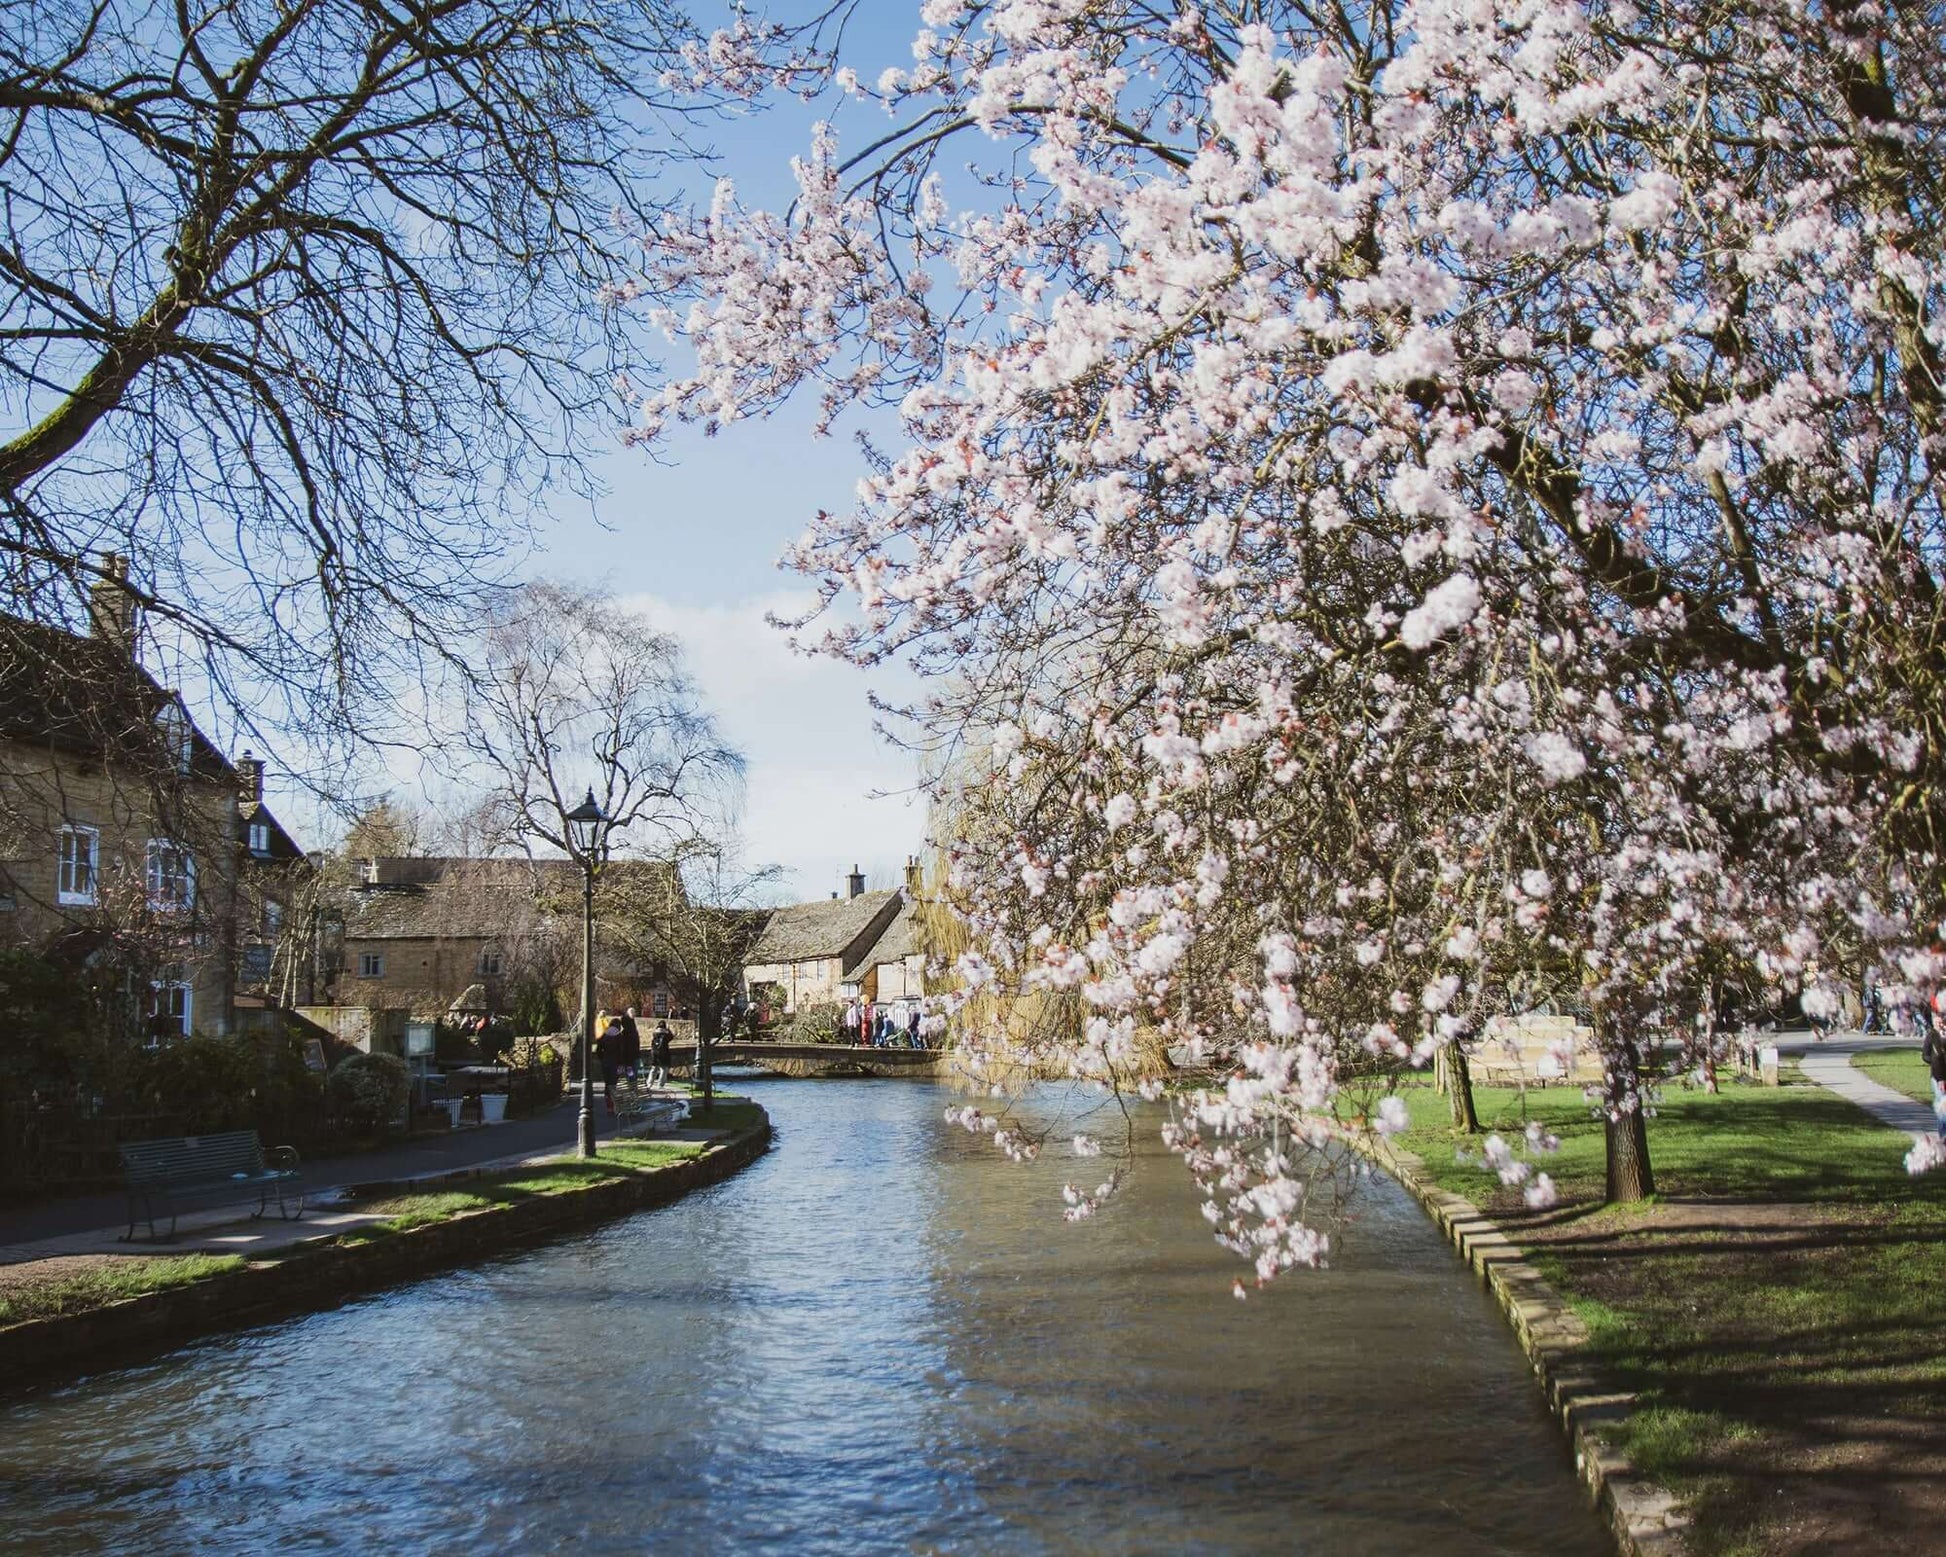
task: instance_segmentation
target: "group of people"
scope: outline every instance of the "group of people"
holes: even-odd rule
[[[624,1074],[632,1079],[641,1074],[642,1041],[637,1022],[638,1008],[630,1005],[623,1014],[597,1013],[596,1022],[595,1057],[602,1075],[606,1110],[611,1114],[615,1113],[614,1093],[617,1082]],[[671,1046],[674,1036],[665,1019],[659,1021],[651,1037],[646,1082],[649,1087],[659,1087],[667,1084]]]
[[[848,1003],[840,1019],[841,1034],[847,1041],[866,1046],[922,1048],[926,1046],[922,1034],[922,1014],[918,1003],[910,1001],[883,1003],[862,999],[854,999]]]

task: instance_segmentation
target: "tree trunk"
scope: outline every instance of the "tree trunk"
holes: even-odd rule
[[[1632,1047],[1625,1046],[1612,1054],[1607,1069],[1605,1125],[1606,1165],[1606,1199],[1610,1204],[1637,1201],[1653,1196],[1655,1189],[1636,1057]]]
[[[1453,1128],[1468,1134],[1477,1134],[1480,1128],[1475,1108],[1468,1064],[1463,1049],[1455,1042],[1446,1046],[1447,1074]]]

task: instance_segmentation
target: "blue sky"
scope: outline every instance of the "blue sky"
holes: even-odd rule
[[[825,896],[856,863],[878,884],[892,885],[905,858],[923,848],[924,808],[909,795],[918,775],[913,759],[875,739],[866,688],[889,683],[847,666],[797,656],[763,616],[809,599],[808,581],[777,569],[776,558],[820,508],[849,508],[862,465],[848,429],[826,439],[813,437],[809,401],[764,420],[738,422],[713,439],[694,429],[677,430],[654,463],[646,453],[614,447],[597,464],[609,494],[590,512],[558,512],[534,571],[567,580],[604,584],[684,639],[694,674],[749,764],[744,826],[746,861],[785,867],[784,896]],[[775,205],[790,194],[789,159],[809,146],[811,126],[833,106],[786,102],[716,128],[709,135],[745,203]],[[887,64],[909,62],[918,6],[878,0],[863,6],[848,34],[844,57],[869,81]],[[848,102],[833,116],[845,143],[860,144],[886,128],[880,109]],[[694,187],[705,202],[712,179],[702,175]]]

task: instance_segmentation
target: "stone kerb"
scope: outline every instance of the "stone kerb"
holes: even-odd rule
[[[356,1244],[324,1240],[274,1263],[249,1266],[188,1284],[127,1298],[102,1308],[0,1326],[0,1394],[31,1383],[50,1382],[133,1361],[200,1336],[245,1328],[302,1312],[330,1307],[352,1296],[503,1254],[588,1225],[659,1206],[728,1177],[764,1154],[772,1134],[767,1118],[754,1128],[711,1142],[702,1154],[622,1178],[483,1209]]]
[[[1643,1476],[1629,1457],[1600,1436],[1599,1431],[1625,1420],[1635,1407],[1636,1397],[1603,1381],[1583,1354],[1590,1338],[1585,1324],[1521,1253],[1501,1228],[1471,1202],[1422,1178],[1423,1159],[1383,1142],[1356,1141],[1420,1203],[1488,1287],[1519,1340],[1543,1388],[1551,1411],[1569,1438],[1578,1473],[1625,1557],[1680,1557],[1689,1521],[1671,1493]]]

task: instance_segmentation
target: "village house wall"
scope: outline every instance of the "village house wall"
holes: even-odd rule
[[[147,933],[179,942],[168,959],[181,969],[177,982],[187,991],[190,1029],[220,1036],[231,1029],[236,949],[237,863],[233,846],[235,795],[229,783],[191,779],[182,786],[183,817],[164,821],[145,781],[128,775],[106,758],[53,750],[0,736],[0,774],[7,778],[7,824],[0,838],[0,939],[42,950],[71,932],[102,924],[116,909],[139,916]],[[152,838],[186,845],[194,865],[194,903],[187,912],[146,909],[148,854]],[[61,901],[62,829],[73,828],[94,842],[94,902]]]

